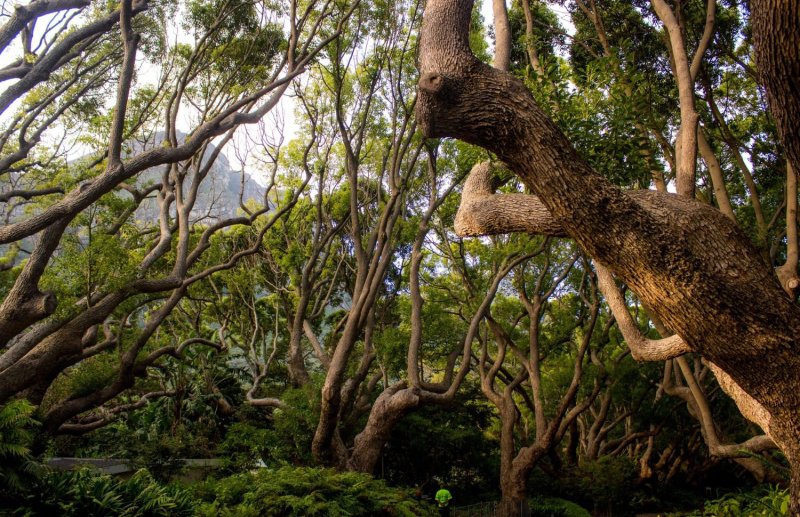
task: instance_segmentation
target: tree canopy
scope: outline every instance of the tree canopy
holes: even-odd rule
[[[791,512],[800,513],[800,387],[797,181],[799,37],[791,2],[569,0],[561,2],[495,0],[484,9],[468,0],[121,0],[39,0],[0,11],[0,294],[0,455],[14,459],[0,470],[0,491],[8,501],[30,501],[26,487],[65,482],[41,473],[36,462],[53,455],[115,456],[150,470],[130,485],[76,477],[82,491],[106,490],[122,509],[139,486],[187,512],[379,511],[393,505],[413,514],[430,510],[378,482],[367,500],[355,487],[369,478],[304,466],[366,473],[428,493],[437,482],[451,484],[459,504],[499,498],[501,515],[523,513],[535,484],[544,495],[572,498],[597,512],[678,508],[678,490],[697,490],[715,476],[725,488],[769,481],[791,489]],[[219,458],[227,480],[210,481],[191,496],[156,486],[179,472],[181,458]],[[329,495],[298,503],[284,481],[293,476]],[[280,496],[281,509],[253,507],[247,484]],[[273,473],[242,474],[262,464]]]

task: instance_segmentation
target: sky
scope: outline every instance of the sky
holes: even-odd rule
[[[284,133],[284,141],[288,142],[298,136],[298,128],[296,120],[296,109],[297,105],[290,88],[270,115],[264,120],[267,126],[275,127],[275,120],[276,116],[281,119]],[[158,63],[151,63],[141,59],[137,66],[137,83],[142,84],[157,84],[160,67]],[[180,21],[182,15],[179,11],[176,17],[170,22],[169,33],[174,39],[172,43],[184,42],[191,43],[194,38],[184,30]],[[18,37],[14,42],[0,54],[0,66],[6,65],[19,57],[21,50]],[[48,27],[62,20],[61,15],[52,15],[40,18],[37,22],[34,41],[38,40]],[[178,129],[184,132],[189,132],[194,126],[188,109],[184,108],[183,113],[178,122]],[[481,5],[481,13],[484,19],[484,25],[491,25],[493,20],[491,0],[482,0]],[[565,10],[559,6],[551,6],[559,16],[564,27],[571,32],[572,26]],[[243,166],[262,184],[266,178],[256,172],[255,164],[247,160]],[[16,110],[17,104],[10,106],[6,112],[0,115],[0,122],[9,118]],[[234,149],[230,148],[225,151],[234,167],[240,162],[234,154]],[[244,147],[245,131],[253,131],[252,127],[240,129],[240,147]],[[89,150],[77,147],[70,152],[85,155]],[[109,98],[109,107],[113,106],[114,98]],[[489,45],[491,49],[494,43],[490,40]]]

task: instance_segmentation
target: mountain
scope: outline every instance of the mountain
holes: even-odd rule
[[[240,204],[240,191],[243,191],[242,200],[247,201],[263,202],[264,188],[258,184],[252,176],[245,172],[234,170],[224,152],[221,152],[211,166],[209,173],[200,184],[197,200],[191,214],[193,220],[203,219],[205,223],[211,223],[237,214]],[[143,223],[156,222],[159,214],[155,195],[151,195],[151,199],[144,200],[136,212],[135,219]],[[139,174],[133,184],[140,188],[161,181],[165,165],[145,170]],[[129,142],[126,146],[132,155],[163,145],[164,133],[160,132],[147,142]],[[203,166],[217,148],[211,143],[206,150],[202,160]],[[185,141],[186,134],[178,132],[178,143]],[[188,177],[183,188],[186,192],[190,187],[191,183]],[[174,204],[172,210],[174,216]]]

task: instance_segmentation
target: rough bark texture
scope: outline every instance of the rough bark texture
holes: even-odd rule
[[[800,499],[800,469],[796,461],[792,468],[792,475],[790,483],[790,498],[791,502],[790,515],[794,515],[796,517],[800,514],[800,505],[797,504]]]
[[[52,314],[56,309],[57,301],[54,293],[40,291],[38,284],[51,256],[58,246],[61,237],[67,226],[66,221],[61,221],[43,232],[35,249],[0,306],[0,347],[4,347],[10,340],[32,324],[41,320]]]
[[[517,408],[511,403],[507,403],[501,409],[501,420],[502,424],[501,439],[501,465],[500,480],[502,497],[497,514],[501,517],[516,517],[522,514],[523,506],[527,499],[527,481],[530,471],[547,450],[543,449],[530,464],[520,464],[515,460],[514,429],[517,419]]]
[[[786,153],[795,170],[800,170],[800,2],[796,0],[752,0],[751,4],[753,33],[755,48],[755,58],[760,77],[767,90],[767,99]]]
[[[431,0],[427,3],[420,43],[420,77],[417,116],[423,132],[430,137],[455,137],[493,151],[516,172],[545,205],[552,216],[589,254],[608,266],[672,329],[696,351],[717,365],[771,414],[771,434],[798,472],[800,453],[800,310],[785,294],[772,273],[742,231],[716,209],[667,194],[649,194],[663,203],[645,203],[611,185],[587,165],[552,121],[543,113],[521,81],[481,63],[469,51],[467,38],[472,2],[468,0]],[[793,498],[793,510],[800,509],[797,497]]]
[[[492,165],[487,161],[474,166],[463,188],[461,202],[455,221],[455,232],[462,237],[501,234],[513,232],[521,232],[557,236],[566,236],[559,224],[555,222],[542,202],[534,196],[518,194],[504,194],[494,195]]]
[[[82,351],[82,339],[87,329],[102,322],[115,307],[124,299],[120,294],[110,295],[91,309],[81,314],[55,332],[46,337],[30,351],[20,359],[0,373],[0,400],[4,401],[18,393],[36,384],[43,379],[54,379],[66,366],[73,364]]]
[[[363,431],[355,437],[353,452],[348,463],[348,468],[362,472],[373,472],[383,451],[383,447],[388,441],[391,431],[407,412],[419,405],[420,401],[420,388],[406,388],[404,382],[396,386],[385,390],[374,403],[369,416],[368,422]]]

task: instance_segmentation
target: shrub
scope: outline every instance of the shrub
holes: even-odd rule
[[[569,498],[597,513],[603,513],[613,515],[623,514],[631,510],[630,506],[636,499],[636,474],[635,465],[626,457],[603,457],[595,461],[584,461],[580,465],[565,468],[558,477],[550,477],[540,470],[534,471],[529,485],[534,492],[541,495]]]
[[[100,475],[90,469],[84,469],[73,472],[55,472],[42,477],[23,497],[21,502],[11,514],[17,516],[56,515],[64,517],[85,517],[119,515],[134,517],[189,516],[194,514],[194,504],[190,492],[177,485],[164,485],[159,483],[145,470],[139,470],[129,480],[119,480],[107,475]]]
[[[269,453],[268,446],[270,435],[269,431],[243,422],[238,422],[230,425],[219,448],[219,452],[223,459],[223,469],[231,473],[240,472],[255,468],[259,461],[266,461]]]
[[[294,467],[287,466],[276,470],[263,469],[253,473],[237,474],[217,481],[211,480],[196,487],[196,493],[202,501],[198,514],[204,516],[356,516],[369,515],[420,516],[437,515],[435,508],[425,503],[413,499],[405,491],[389,487],[382,481],[365,474],[352,472],[342,473],[329,469]]]
[[[703,509],[684,514],[687,517],[759,517],[763,516],[774,517],[789,515],[789,494],[787,490],[783,490],[776,487],[762,487],[750,492],[740,492],[728,494],[718,499],[705,502]]]
[[[36,409],[25,399],[11,401],[0,409],[0,494],[11,495],[18,493],[42,471],[42,467],[31,454],[30,446],[34,438],[33,428],[39,425],[31,416]]]
[[[536,497],[530,501],[531,517],[592,517],[589,512],[577,504],[570,501],[558,498]]]
[[[530,517],[566,517],[566,509],[560,505],[549,502],[536,502],[530,506]]]

